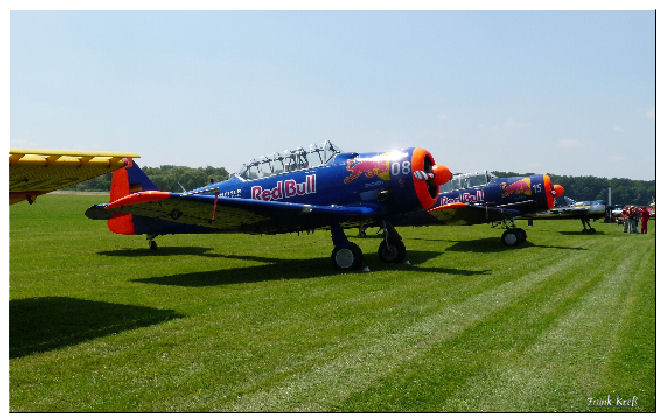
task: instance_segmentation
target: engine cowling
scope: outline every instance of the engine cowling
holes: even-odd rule
[[[423,208],[427,209],[433,206],[437,200],[439,187],[447,182],[451,179],[452,175],[448,167],[441,165],[436,165],[435,161],[430,152],[417,146],[412,153],[411,162],[414,187],[417,198]]]

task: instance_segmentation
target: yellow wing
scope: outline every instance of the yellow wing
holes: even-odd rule
[[[9,153],[9,185],[10,205],[23,200],[28,200],[31,205],[38,195],[61,189],[115,170],[125,165],[123,158],[137,158],[141,156],[133,153],[99,152],[46,150],[25,150],[11,149]]]

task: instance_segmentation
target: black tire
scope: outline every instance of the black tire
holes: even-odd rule
[[[501,238],[502,243],[506,246],[515,246],[519,243],[518,238],[518,234],[517,234],[515,229],[507,229],[503,234]]]
[[[515,231],[518,239],[518,243],[522,243],[526,241],[527,237],[527,234],[525,230],[521,228],[516,228]]]
[[[396,240],[390,239],[389,241],[385,240],[381,242],[379,247],[378,254],[380,258],[383,262],[392,263],[399,263],[404,261],[406,257],[407,253],[406,248],[404,244],[401,240]]]
[[[590,234],[594,234],[596,233],[596,229],[594,228],[590,228],[589,231]]]
[[[332,263],[337,269],[346,270],[356,270],[360,269],[363,261],[363,255],[361,250],[355,243],[349,242],[347,247],[335,247],[331,255]]]
[[[149,246],[150,250],[154,251],[158,249],[158,246],[156,242],[154,241],[150,241]]]

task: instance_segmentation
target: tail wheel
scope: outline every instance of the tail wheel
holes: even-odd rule
[[[158,245],[157,245],[156,241],[151,240],[149,243],[149,246],[150,250],[154,251],[158,249]]]
[[[518,236],[515,230],[516,229],[507,229],[503,234],[501,238],[502,243],[507,246],[514,246],[518,244],[519,243],[518,238]]]
[[[360,269],[363,259],[363,255],[361,250],[355,243],[349,242],[347,246],[343,247],[335,247],[332,253],[331,260],[332,258],[332,264],[337,268],[343,270],[353,270]]]
[[[404,262],[407,252],[404,244],[401,240],[387,239],[382,241],[379,247],[378,254],[380,258],[384,262],[390,263],[397,262]]]

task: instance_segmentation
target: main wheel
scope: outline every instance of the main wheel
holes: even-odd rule
[[[363,259],[363,255],[361,250],[355,243],[349,242],[347,247],[335,247],[331,256],[332,262],[335,267],[342,270],[351,270],[360,269]]]
[[[518,229],[515,229],[518,241],[518,243],[522,243],[526,241],[527,237],[527,234],[525,230],[521,228],[516,228]]]
[[[389,239],[391,240],[383,240],[380,244],[378,252],[380,259],[384,262],[392,263],[395,262],[403,262],[405,259],[407,251],[405,246],[401,240]]]
[[[502,243],[507,246],[514,246],[518,244],[518,236],[515,230],[516,229],[508,229],[502,234],[501,239]]]

